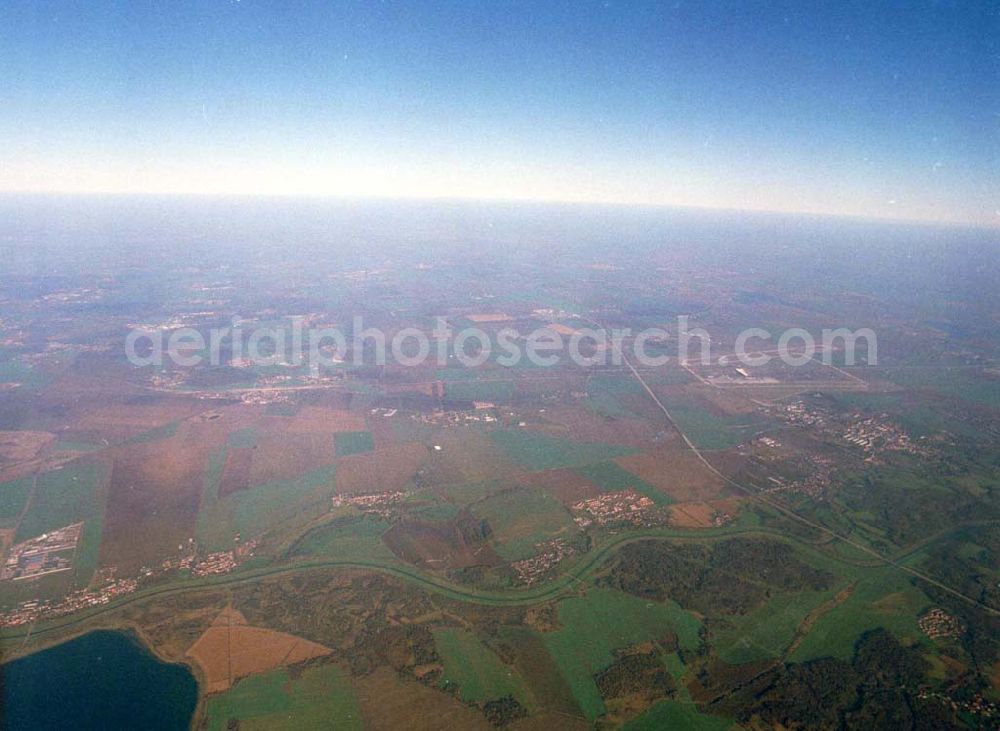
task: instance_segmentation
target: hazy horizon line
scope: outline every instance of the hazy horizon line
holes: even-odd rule
[[[858,213],[757,207],[720,206],[677,203],[662,203],[580,199],[487,197],[451,195],[358,194],[283,192],[244,192],[81,190],[0,190],[0,197],[77,197],[171,199],[216,199],[220,200],[251,199],[356,202],[455,203],[479,203],[632,209],[693,211],[819,218],[898,225],[956,228],[990,231],[1000,231],[1000,209],[995,223],[957,219],[915,218],[901,218]]]

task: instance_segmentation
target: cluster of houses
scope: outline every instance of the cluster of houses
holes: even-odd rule
[[[637,492],[632,487],[622,491],[604,493],[595,497],[580,501],[572,506],[574,511],[583,515],[575,516],[574,520],[582,529],[595,525],[602,527],[612,525],[652,526],[660,523],[660,516],[654,502],[648,497]]]
[[[393,513],[392,508],[406,497],[406,493],[402,491],[386,491],[386,492],[358,495],[335,495],[332,499],[333,508],[345,506],[354,506],[366,513],[377,515],[387,520],[391,518]]]
[[[918,625],[924,633],[933,639],[945,637],[958,637],[964,630],[959,619],[938,608],[933,608],[919,618]]]
[[[559,538],[540,543],[535,546],[541,552],[530,558],[511,563],[511,567],[520,581],[527,585],[533,584],[545,577],[563,559],[575,554],[576,550],[571,546],[567,544],[565,539]]]
[[[138,579],[122,579],[113,581],[95,590],[84,589],[73,592],[57,603],[39,600],[32,600],[19,603],[13,610],[0,614],[0,627],[9,627],[32,623],[42,619],[48,619],[69,614],[87,608],[107,604],[116,598],[134,592],[138,587]]]
[[[864,450],[867,456],[867,461],[871,461],[879,452],[887,450],[898,451],[914,454],[919,454],[924,451],[912,442],[909,436],[897,426],[892,423],[879,418],[871,417],[860,419],[848,425],[842,436],[844,440]]]

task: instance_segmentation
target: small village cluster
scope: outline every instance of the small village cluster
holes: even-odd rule
[[[192,576],[201,577],[229,573],[248,557],[252,556],[257,544],[256,540],[249,540],[228,551],[211,553],[199,560],[193,551],[177,558],[165,559],[158,570],[143,566],[137,578],[117,579],[115,567],[105,567],[98,573],[98,580],[105,582],[96,589],[85,588],[72,592],[59,602],[54,603],[37,599],[19,603],[14,609],[0,614],[0,627],[21,625],[65,615],[87,608],[107,604],[119,597],[136,591],[140,584],[170,571],[190,569]]]
[[[566,540],[561,538],[535,544],[539,553],[533,557],[511,563],[511,567],[520,581],[529,586],[546,577],[555,566],[565,558],[576,554],[576,549],[567,544]]]
[[[880,452],[885,450],[898,451],[913,454],[920,454],[925,451],[911,441],[909,436],[896,425],[885,420],[884,414],[882,418],[871,417],[857,420],[849,425],[842,435],[844,440],[864,450],[867,456],[867,461],[873,460]]]
[[[402,491],[390,491],[377,493],[358,495],[335,495],[332,499],[333,507],[354,506],[366,513],[376,515],[387,520],[393,515],[393,507],[406,497],[406,493]]]
[[[598,496],[581,501],[572,506],[573,510],[582,514],[573,519],[582,529],[593,525],[602,527],[613,525],[651,526],[659,523],[659,516],[654,502],[649,498],[637,492],[632,488],[621,491],[604,493]]]
[[[19,603],[13,610],[0,614],[0,627],[9,627],[33,623],[42,619],[48,619],[73,613],[91,607],[107,604],[116,598],[136,591],[139,585],[138,579],[123,579],[112,581],[96,590],[82,589],[69,594],[59,602],[54,603],[37,599]]]
[[[917,620],[921,631],[933,639],[945,637],[957,637],[962,634],[963,628],[959,619],[938,608],[933,608]]]
[[[982,694],[976,693],[970,698],[966,700],[956,699],[944,693],[927,690],[922,690],[917,696],[922,700],[935,700],[959,713],[966,713],[979,719],[989,722],[1000,718],[1000,708],[986,699]],[[979,728],[996,728],[991,722]]]

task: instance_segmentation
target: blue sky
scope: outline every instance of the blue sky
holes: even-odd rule
[[[621,202],[803,211],[1000,224],[1000,11],[989,3],[559,2],[193,2],[14,2],[0,9],[0,190],[229,193],[496,198]]]

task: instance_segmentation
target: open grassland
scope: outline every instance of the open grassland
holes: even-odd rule
[[[26,504],[32,488],[33,478],[28,477],[0,484],[0,528],[11,528],[15,526],[20,515]]]
[[[729,617],[728,627],[719,632],[713,643],[720,657],[728,663],[737,664],[780,657],[793,641],[797,629],[815,608],[836,595],[836,590],[821,591],[805,591],[790,593],[784,592],[776,594],[765,604],[741,616]]]
[[[111,442],[126,442],[141,444],[170,438],[176,434],[183,419],[193,415],[199,408],[195,402],[179,399],[173,401],[148,404],[125,403],[121,402],[93,404],[79,413],[73,424],[75,430],[85,433],[94,433]]]
[[[878,372],[898,385],[913,389],[928,389],[967,401],[993,407],[1000,407],[1000,379],[988,377],[965,367],[938,367],[926,366],[906,367],[902,366],[894,368],[880,368]]]
[[[257,445],[259,437],[259,432],[257,428],[253,427],[244,427],[235,430],[229,433],[227,439],[227,447],[234,448],[251,448]]]
[[[161,440],[168,439],[175,436],[181,424],[181,421],[176,421],[141,432],[129,438],[124,442],[127,444],[144,444]]]
[[[546,492],[530,488],[517,488],[494,495],[476,504],[473,509],[476,515],[487,520],[492,530],[491,537],[499,554],[509,560],[519,560],[536,554],[535,544],[554,538],[571,538],[578,530],[566,508]]]
[[[582,500],[596,496],[601,492],[601,486],[587,477],[583,472],[584,467],[576,470],[569,468],[556,469],[525,473],[520,479],[521,483],[530,487],[543,490],[567,506],[571,506]]]
[[[647,711],[623,725],[624,731],[657,731],[677,729],[679,731],[725,731],[736,727],[731,720],[700,713],[693,703],[674,700],[665,700],[655,705]]]
[[[214,500],[209,499],[204,502],[198,520],[198,542],[212,550],[227,550],[233,546],[233,539],[238,532],[243,537],[255,537],[275,528],[291,518],[301,516],[305,522],[329,509],[329,500],[334,492],[335,467],[327,466],[290,479],[266,483]],[[208,467],[207,489],[211,489],[214,476],[218,466],[218,456]]]
[[[248,482],[248,486],[256,486],[272,482],[293,479],[305,473],[327,467],[335,462],[334,435],[321,433],[299,433],[274,431],[263,434],[252,447],[241,447],[252,453]]]
[[[360,454],[370,452],[375,449],[375,443],[371,432],[367,431],[357,431],[355,432],[340,432],[335,435],[335,448],[336,456],[342,457],[354,454]]]
[[[361,413],[342,409],[333,409],[317,406],[302,406],[294,416],[288,419],[287,430],[294,433],[309,433],[332,434],[339,432],[354,432],[366,430],[365,416]]]
[[[625,405],[623,397],[628,396],[645,396],[644,391],[639,383],[629,374],[595,374],[588,379],[586,387],[587,395],[584,405],[588,409],[599,415],[618,419],[627,418],[638,418],[637,414]]]
[[[389,526],[387,522],[371,517],[352,515],[347,515],[311,530],[294,545],[291,551],[292,556],[311,556],[341,559],[377,559],[394,562],[396,558],[382,540],[382,536]]]
[[[847,599],[818,618],[790,658],[797,662],[829,656],[845,659],[851,658],[857,641],[865,631],[881,627],[888,630],[901,639],[919,640],[921,636],[917,623],[917,617],[929,604],[929,600],[912,582],[910,578],[891,568],[882,567],[866,570],[861,574],[853,591]]]
[[[441,451],[436,451],[428,467],[433,466],[434,473],[438,475],[437,484],[442,486],[462,482],[476,482],[510,476],[521,471],[521,466],[497,442],[490,438],[490,430],[472,426],[464,426],[445,430],[433,436],[434,443],[442,447]]]
[[[99,463],[77,463],[59,470],[43,473],[37,476],[35,494],[30,508],[21,521],[16,540],[20,541],[35,537],[45,532],[93,517],[102,512],[104,506],[101,493],[106,471]]]
[[[207,726],[210,731],[222,731],[234,727],[231,722],[236,721],[239,729],[282,729],[329,728],[333,722],[336,729],[363,729],[361,710],[345,672],[333,663],[306,668],[293,676],[287,669],[280,669],[244,679],[226,693],[209,698],[206,706]]]
[[[605,461],[579,467],[577,471],[586,478],[600,487],[601,492],[613,492],[626,490],[630,488],[648,497],[658,505],[668,505],[674,502],[670,495],[645,481],[636,474],[627,470],[615,461]]]
[[[164,558],[177,555],[195,534],[204,488],[205,466],[213,452],[225,446],[227,434],[216,422],[195,417],[183,422],[173,437],[156,441],[125,445],[110,451],[113,462],[101,554],[102,565],[117,566],[122,575],[135,575],[143,566],[156,567]]]
[[[491,650],[484,645],[474,633],[461,629],[441,629],[434,632],[435,645],[442,659],[444,671],[439,684],[445,687],[457,685],[460,698],[465,702],[481,703],[511,695],[526,708],[534,708],[533,698],[523,679],[515,668],[507,665]]]
[[[593,677],[613,662],[615,649],[642,642],[658,640],[672,633],[676,634],[680,647],[691,650],[697,648],[700,624],[697,619],[674,603],[646,601],[612,590],[595,588],[588,591],[585,596],[565,599],[558,606],[558,616],[563,628],[543,635],[543,641],[570,688],[581,710],[588,719],[594,720],[604,712],[604,705]]]
[[[32,367],[31,365],[12,360],[0,362],[0,383],[19,383],[19,388],[32,391],[41,389],[52,381],[47,374]]]
[[[660,389],[658,395],[680,428],[699,449],[726,449],[734,446],[751,436],[764,425],[755,413],[727,415],[707,401],[673,389]]]
[[[484,379],[480,380],[455,380],[445,383],[445,395],[448,399],[468,401],[481,401],[497,403],[509,403],[515,391],[515,382],[511,379]]]
[[[488,731],[493,729],[479,709],[464,704],[461,700],[439,690],[410,680],[402,679],[391,667],[383,666],[366,676],[353,679],[353,685],[366,729],[406,729],[410,731],[438,731],[443,728],[466,729],[473,731]]]
[[[629,453],[634,450],[620,446],[602,443],[578,442],[523,429],[499,429],[491,432],[492,438],[515,460],[532,470],[542,470],[583,465],[615,458]]]
[[[639,416],[611,417],[595,413],[587,409],[585,403],[563,404],[556,403],[538,411],[533,417],[532,430],[541,432],[554,437],[571,439],[580,442],[608,444],[631,449],[641,449],[649,446],[660,431],[653,423]]]

